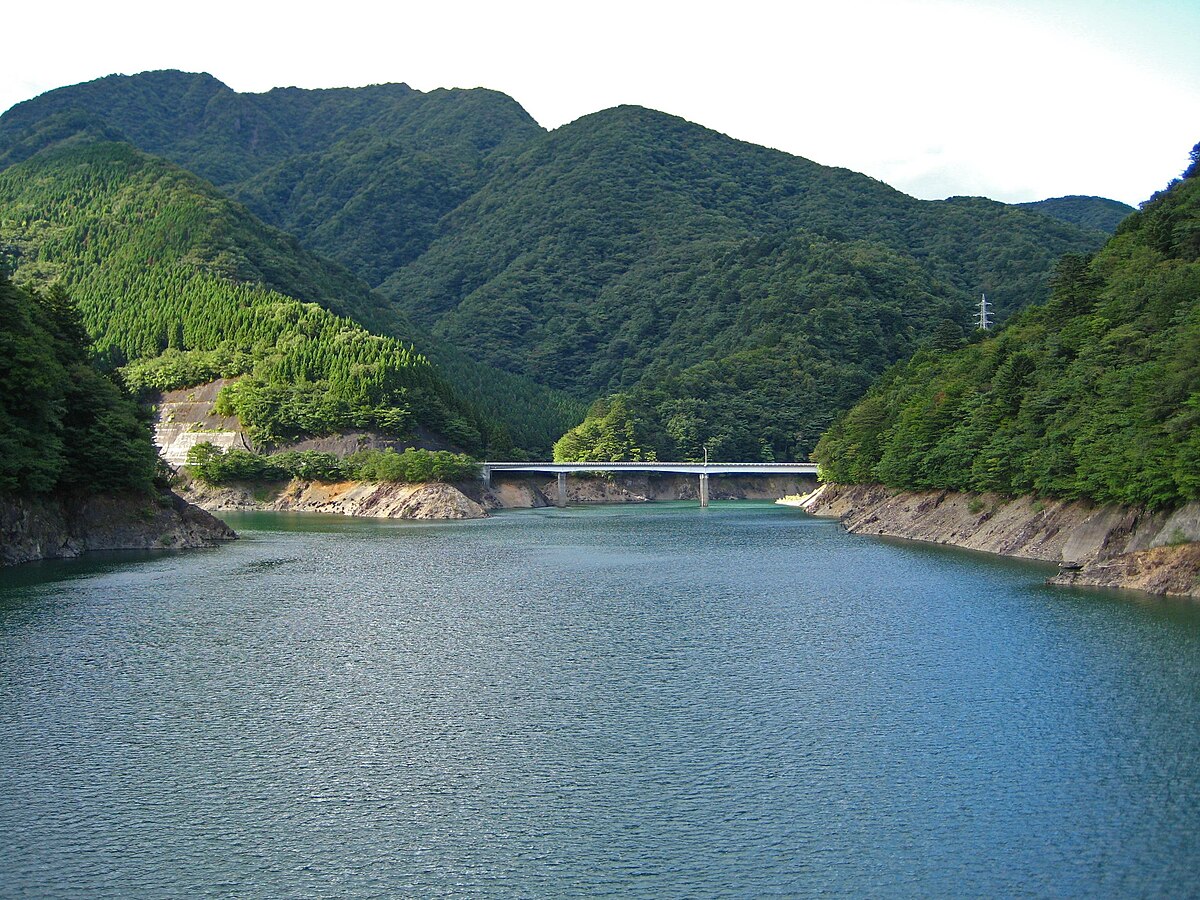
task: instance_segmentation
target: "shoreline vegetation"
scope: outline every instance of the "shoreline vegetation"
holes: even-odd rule
[[[359,451],[342,457],[332,453],[310,450],[293,450],[270,454],[260,454],[237,448],[224,449],[209,442],[200,442],[188,451],[186,467],[195,477],[215,487],[235,482],[274,483],[295,480],[335,483],[348,481],[411,484],[460,482],[480,476],[479,462],[464,454],[412,448],[397,451],[392,449]]]

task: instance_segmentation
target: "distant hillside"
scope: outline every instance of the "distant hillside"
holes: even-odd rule
[[[749,433],[760,454],[805,455],[821,429],[864,389],[871,376],[944,327],[963,330],[979,292],[987,292],[1000,319],[1045,296],[1049,274],[1061,253],[1094,251],[1105,234],[979,197],[920,202],[866,176],[737,141],[675,117],[634,106],[605,110],[546,134],[512,99],[487,90],[416,92],[401,84],[323,91],[281,89],[258,95],[238,95],[209,76],[156,72],[105,79],[48,93],[0,116],[0,165],[54,145],[120,138],[189,167],[310,248],[341,261],[393,302],[389,310],[370,299],[345,311],[373,328],[426,342],[461,388],[480,392],[480,408],[502,416],[510,386],[531,400],[530,381],[569,393],[582,403],[620,393],[666,434],[666,413],[701,399],[695,371],[725,400],[700,403],[690,432],[698,442],[742,448]],[[759,384],[736,374],[746,352],[771,362]],[[542,422],[563,421],[571,404],[557,398]],[[790,368],[771,356],[771,347],[787,348],[800,362]],[[881,342],[871,336],[898,317],[902,328]],[[820,360],[829,367],[816,391],[808,380]],[[766,435],[770,409],[786,410]],[[517,410],[522,430],[536,429],[532,418]],[[659,445],[698,454],[675,439]],[[774,274],[765,259],[787,259]]]
[[[1111,234],[1125,217],[1134,212],[1134,208],[1118,201],[1100,197],[1072,195],[1032,202],[1016,204],[1022,208],[1033,210],[1081,227],[1099,230]]]
[[[1186,176],[1124,220],[1111,240],[1094,256],[1070,254],[1058,264],[1049,301],[1022,312],[995,336],[956,350],[921,352],[889,373],[823,437],[815,452],[825,479],[840,482],[878,482],[902,488],[943,488],[1169,506],[1200,498],[1200,148],[1197,144]]]
[[[491,363],[588,397],[621,386],[612,373],[645,347],[628,341],[630,328],[651,319],[668,324],[696,316],[696,300],[661,275],[678,270],[678,259],[707,255],[711,243],[732,245],[751,238],[780,238],[799,228],[834,241],[865,240],[907,256],[944,285],[963,316],[978,291],[986,291],[1002,315],[1043,295],[1047,275],[1059,253],[1098,247],[1102,236],[998,203],[971,198],[935,203],[916,200],[868,177],[733,140],[683,120],[641,108],[623,107],[585,117],[539,140],[443,221],[441,235],[423,256],[381,285],[415,320]],[[709,357],[708,350],[698,345],[688,363]]]
[[[766,460],[805,459],[836,413],[852,404],[887,366],[909,356],[920,343],[939,331],[962,337],[963,308],[953,287],[932,277],[912,259],[876,243],[832,241],[803,231],[785,237],[696,246],[693,256],[675,259],[665,269],[647,273],[680,295],[691,314],[640,318],[638,330],[621,334],[631,349],[616,377],[628,381],[629,387],[597,404],[587,419],[555,446],[556,457],[565,460],[698,458],[706,446],[712,459]]]

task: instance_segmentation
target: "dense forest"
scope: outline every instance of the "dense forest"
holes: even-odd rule
[[[300,237],[310,249],[346,264],[371,286],[422,252],[435,235],[440,219],[470,195],[503,160],[543,131],[511,97],[486,89],[416,91],[403,84],[320,90],[277,88],[262,94],[238,94],[208,74],[160,71],[131,76],[116,75],[52,91],[12,108],[0,118],[0,169],[55,143],[81,137],[126,140],[143,151],[177,163],[245,203],[261,219]]]
[[[1118,201],[1097,197],[1072,195],[1032,202],[1016,204],[1022,208],[1036,211],[1082,227],[1099,230],[1112,234],[1120,223],[1130,214],[1134,212],[1134,208]]]
[[[411,483],[464,481],[479,477],[479,464],[465,454],[409,448],[402,450],[366,450],[356,452],[342,458],[330,453],[292,450],[271,454],[260,454],[238,449],[223,450],[210,443],[201,443],[192,447],[188,454],[187,467],[190,472],[207,483],[219,485],[234,482],[278,482],[294,478],[309,481],[330,482],[347,481]]]
[[[493,443],[507,450],[515,441],[543,447],[577,415],[572,405],[530,385],[507,392],[508,422],[501,423],[462,398],[430,361],[407,342],[367,331],[358,321],[385,325],[390,333],[414,332],[411,326],[349,273],[306,252],[292,238],[268,228],[194,176],[122,143],[95,142],[46,151],[0,173],[0,241],[15,260],[18,280],[61,283],[77,300],[97,358],[110,368],[120,367],[131,388],[163,390],[223,377],[244,375],[223,400],[264,444],[358,427],[401,436],[422,424],[467,450],[478,451]]]
[[[149,490],[156,471],[156,455],[146,423],[139,417],[138,407],[111,378],[99,372],[88,361],[87,338],[74,303],[59,286],[36,292],[16,288],[0,264],[0,492],[43,493],[80,490],[93,491]]]
[[[696,314],[696,298],[675,288],[675,275],[707,256],[723,254],[750,239],[785,239],[799,229],[831,241],[870,243],[910,258],[964,310],[985,290],[1002,316],[1042,295],[1053,262],[1062,252],[1094,250],[1105,236],[1052,218],[974,197],[934,203],[915,200],[871,178],[731,139],[675,117],[637,107],[621,107],[585,117],[535,141],[443,222],[441,235],[421,257],[385,281],[380,287],[419,324],[498,367],[516,371],[588,398],[630,386],[629,373],[619,371],[631,351],[652,354],[659,331],[630,336],[648,318],[667,328]],[[674,364],[691,365],[712,357],[704,335],[698,333],[688,347],[677,343],[669,350]]]
[[[958,348],[927,348],[892,370],[822,438],[815,453],[824,479],[842,482],[878,482],[902,488],[947,488],[1169,506],[1200,498],[1200,148],[1198,144],[1184,176],[1123,221],[1112,239],[1095,256],[1070,254],[1057,264],[1049,300],[1014,317],[1000,333]]]
[[[241,204],[238,216],[220,215],[204,239],[228,255],[198,254],[211,276],[317,304],[378,334],[416,345],[459,399],[404,382],[405,391],[426,391],[419,405],[395,403],[418,417],[423,407],[466,448],[520,448],[543,453],[597,401],[591,422],[559,444],[559,453],[593,456],[621,430],[628,451],[694,457],[705,444],[718,457],[804,458],[831,420],[858,398],[877,374],[922,344],[962,332],[979,293],[986,291],[1001,319],[1045,295],[1054,262],[1061,254],[1092,252],[1103,243],[1113,205],[1098,198],[1064,198],[1027,210],[975,197],[921,202],[863,175],[737,141],[673,116],[637,107],[612,108],[546,133],[509,97],[487,90],[417,92],[403,85],[239,95],[208,75],[153,71],[67,87],[18,105],[0,117],[0,167],[26,172],[54,148],[123,141],[189,169]],[[177,348],[220,356],[188,359],[187,366],[255,365],[238,410],[250,416],[268,404],[287,410],[261,432],[283,437],[314,417],[340,422],[355,414],[326,391],[281,399],[260,389],[296,375],[323,382],[325,369],[267,366],[241,341],[194,340],[153,322],[136,356]],[[355,277],[292,246],[281,256],[300,265],[264,264],[243,246],[265,230],[264,221],[290,233],[299,244],[348,266]],[[88,315],[102,352],[124,352],[126,326]],[[146,384],[185,363],[173,358],[130,374]],[[30,198],[22,214],[31,223],[52,217],[46,198]],[[220,211],[217,190],[206,184],[205,204]],[[20,241],[38,241],[24,224]]]
[[[679,295],[693,312],[687,316],[641,319],[625,332],[629,348],[614,382],[627,379],[631,387],[596,404],[585,422],[556,443],[555,454],[561,460],[638,459],[638,452],[660,459],[700,459],[706,446],[711,458],[766,461],[806,459],[837,411],[848,408],[887,366],[907,357],[934,333],[959,338],[970,324],[965,305],[950,286],[937,281],[910,258],[869,242],[836,242],[802,231],[784,238],[749,240],[730,247],[709,247],[673,271],[656,273],[664,288]]]

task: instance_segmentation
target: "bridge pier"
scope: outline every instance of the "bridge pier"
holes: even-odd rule
[[[489,491],[491,487],[491,469],[486,464],[481,467],[481,476],[484,488]]]
[[[699,492],[700,508],[707,508],[709,505],[708,474],[704,473],[699,475]]]
[[[557,489],[556,506],[561,508],[567,506],[567,497],[566,472],[559,472],[557,475]]]

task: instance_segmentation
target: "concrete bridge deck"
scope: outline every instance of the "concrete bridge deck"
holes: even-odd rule
[[[708,507],[708,477],[712,475],[815,475],[818,467],[813,463],[710,463],[672,462],[586,462],[582,463],[485,461],[480,465],[484,483],[490,486],[492,474],[504,472],[556,474],[558,481],[558,506],[566,505],[566,475],[574,473],[589,473],[593,472],[651,474],[692,474],[700,476],[700,506]]]

